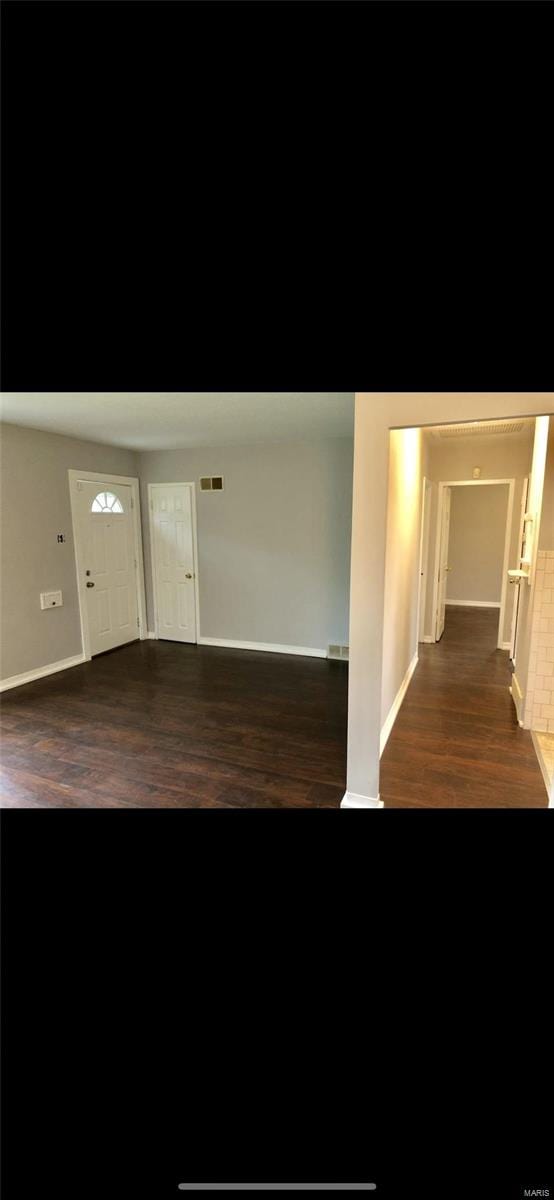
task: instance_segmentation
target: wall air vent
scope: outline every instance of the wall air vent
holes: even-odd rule
[[[220,492],[224,490],[224,480],[223,476],[217,476],[213,477],[200,477],[200,485],[201,491],[209,491],[213,492],[218,491]]]
[[[523,421],[519,422],[499,423],[481,423],[477,422],[455,426],[446,426],[437,430],[439,438],[446,438],[465,437],[475,435],[481,436],[486,435],[500,435],[517,434],[522,432],[525,426]]]

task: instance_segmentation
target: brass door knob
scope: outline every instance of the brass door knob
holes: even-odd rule
[[[189,579],[193,578],[193,575],[190,573],[186,573],[185,578]]]
[[[87,581],[86,586],[87,588],[91,588],[95,586],[94,582],[90,581]]]

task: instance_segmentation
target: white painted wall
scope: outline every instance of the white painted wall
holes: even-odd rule
[[[154,629],[147,484],[161,482],[195,482],[197,499],[201,636],[327,650],[329,644],[348,644],[349,585],[353,443],[349,437],[245,446],[205,447],[189,450],[147,452],[139,454],[149,628]],[[223,474],[225,487],[222,493],[202,493],[199,488],[200,476]]]
[[[451,491],[451,504],[449,554],[448,558],[450,569],[447,585],[447,602],[495,603],[500,604],[501,597],[509,487],[505,484],[496,486],[453,487]]]
[[[545,473],[541,523],[539,537],[539,549],[549,551],[554,550],[554,419],[550,423]]]
[[[0,427],[1,493],[1,560],[2,600],[0,608],[0,679],[6,679],[79,654],[82,648],[68,477],[68,469],[136,476],[136,455],[130,451],[4,423]],[[63,608],[40,610],[39,595],[42,591],[60,589],[63,593]],[[57,533],[64,533],[65,543],[57,543]]]
[[[384,724],[418,648],[418,630],[417,626],[423,467],[422,431],[417,428],[391,432],[390,439],[384,601],[383,646],[383,669],[381,691],[381,728]]]

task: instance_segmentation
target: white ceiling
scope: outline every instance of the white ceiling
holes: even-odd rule
[[[101,393],[70,392],[64,393],[3,393],[0,399],[0,416],[7,422],[137,450],[189,448],[194,446],[256,443],[304,438],[353,436],[354,422],[354,393],[219,392]]]

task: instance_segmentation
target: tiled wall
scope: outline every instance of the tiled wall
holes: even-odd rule
[[[538,552],[534,600],[527,694],[525,700],[524,725],[534,730],[554,733],[554,550]]]

